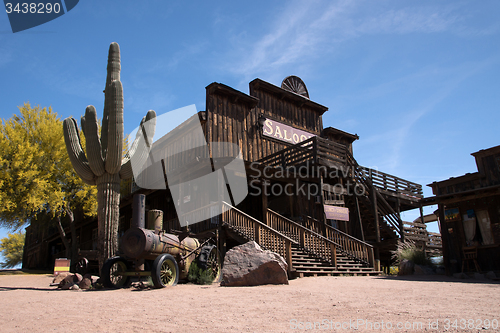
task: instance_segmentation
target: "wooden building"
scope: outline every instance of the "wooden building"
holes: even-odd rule
[[[427,205],[438,204],[438,212],[443,248],[444,263],[448,274],[466,271],[500,271],[500,146],[490,148],[470,154],[475,158],[478,171],[441,181],[434,182],[428,186],[432,187],[434,196],[424,200],[423,204]]]
[[[420,185],[380,171],[362,167],[355,161],[352,143],[360,137],[335,128],[323,126],[322,116],[328,108],[311,100],[303,80],[295,76],[289,76],[278,87],[257,78],[249,83],[249,95],[220,83],[212,83],[206,87],[206,108],[153,144],[153,151],[160,147],[160,143],[170,139],[170,148],[163,150],[163,168],[169,175],[167,190],[131,187],[130,193],[122,193],[119,234],[129,227],[132,216],[132,196],[138,193],[146,194],[146,208],[164,210],[164,230],[171,232],[182,229],[179,222],[196,220],[196,216],[203,216],[221,202],[222,193],[231,188],[215,188],[202,196],[194,187],[182,187],[185,181],[203,175],[202,161],[208,159],[213,171],[223,167],[238,155],[243,160],[246,176],[244,174],[248,195],[241,201],[223,200],[223,214],[208,218],[189,227],[194,234],[217,230],[222,255],[230,247],[253,239],[263,247],[281,254],[288,262],[291,275],[342,274],[364,274],[379,273],[381,265],[389,266],[397,241],[407,234],[399,213],[420,207],[423,189]],[[194,144],[188,130],[194,124],[199,124],[207,147]],[[191,146],[196,148],[177,158],[169,157],[168,150]],[[176,203],[183,199],[186,207],[180,217],[176,212]],[[183,195],[176,197],[169,191],[173,185],[179,185]],[[151,177],[155,171],[148,171]]]

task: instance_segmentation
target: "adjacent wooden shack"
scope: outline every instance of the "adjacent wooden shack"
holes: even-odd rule
[[[427,205],[438,204],[438,212],[443,248],[444,262],[446,269],[449,274],[466,271],[489,271],[500,270],[500,145],[470,154],[475,158],[478,171],[441,181],[436,181],[429,185],[432,189],[435,196],[425,199],[423,204]]]

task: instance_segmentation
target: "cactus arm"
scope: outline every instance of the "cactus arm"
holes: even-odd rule
[[[156,125],[156,115],[155,111],[151,110],[149,110],[146,116],[141,123],[141,127],[143,131],[145,139],[146,139],[147,143],[146,143],[149,148],[151,148],[153,142],[153,138],[155,133]]]
[[[82,116],[81,119],[81,128],[83,133],[85,137],[87,136],[86,131],[86,127],[85,125],[86,121],[85,116]]]
[[[112,81],[110,88],[109,97],[111,98],[110,111],[108,114],[108,142],[107,155],[105,163],[105,168],[108,173],[113,174],[118,173],[121,167],[123,147],[123,91],[121,81]]]
[[[108,56],[107,74],[106,83],[106,88],[110,86],[113,81],[120,81],[120,72],[121,68],[120,59],[120,50],[119,45],[115,42],[110,44]]]
[[[105,89],[104,88],[105,98],[101,134],[102,156],[105,160],[107,158],[108,142],[108,128],[110,113],[113,109],[111,107],[113,101],[112,101],[110,88],[113,81],[120,81],[120,72],[121,68],[120,59],[120,51],[119,47],[117,43],[111,43],[109,48],[107,70],[107,75]],[[114,133],[110,133],[111,135]]]
[[[130,148],[128,153],[122,161],[122,167],[120,171],[120,178],[126,179],[133,177],[132,160],[134,161],[134,167],[140,170],[147,159],[155,131],[156,119],[156,111],[150,110],[141,122],[135,138]]]
[[[76,172],[82,179],[86,183],[90,185],[96,185],[94,174],[90,168],[86,157],[81,145],[80,137],[78,131],[76,120],[72,118],[68,118],[63,121],[64,137],[68,154],[71,162]]]
[[[135,170],[141,170],[142,166],[144,162],[147,157],[147,148],[144,141],[141,128],[145,118],[144,117],[136,134],[136,136],[127,153],[125,157],[122,161],[122,167],[120,171],[120,179],[127,179],[133,177],[133,172],[132,161],[134,161],[134,166]]]
[[[104,161],[101,154],[101,144],[99,136],[99,130],[97,116],[96,111],[94,106],[90,105],[86,109],[85,117],[82,116],[82,126],[86,140],[86,150],[90,168],[96,176],[101,176],[105,171],[104,165]],[[85,118],[84,122],[83,118]]]

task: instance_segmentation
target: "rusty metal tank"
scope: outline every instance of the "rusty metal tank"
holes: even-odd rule
[[[174,256],[184,256],[201,246],[198,240],[194,238],[186,237],[181,242],[176,235],[165,233],[155,233],[154,231],[138,227],[133,227],[125,232],[121,239],[121,246],[122,250],[127,257],[134,259],[139,259],[154,260],[159,254],[168,253]]]

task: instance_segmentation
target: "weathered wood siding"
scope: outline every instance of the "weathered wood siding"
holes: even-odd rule
[[[222,89],[219,87],[228,88],[226,86],[214,83],[207,87],[207,100],[206,104],[207,112],[207,120],[205,129],[208,145],[212,142],[227,142],[237,144],[241,149],[244,160],[253,161],[258,151],[258,143],[256,139],[258,136],[257,118],[254,108],[256,101],[249,96],[234,90]],[[218,156],[236,156],[239,152],[235,148],[231,151],[218,152]],[[231,147],[224,147],[228,149]]]
[[[255,80],[250,83],[250,96],[218,83],[213,83],[207,87],[207,115],[206,132],[207,142],[229,142],[238,144],[242,151],[243,159],[250,162],[255,161],[290,146],[290,144],[262,136],[262,130],[258,126],[258,119],[260,114],[269,119],[318,135],[322,132],[322,113],[328,109],[293,93],[287,91],[260,80]]]

